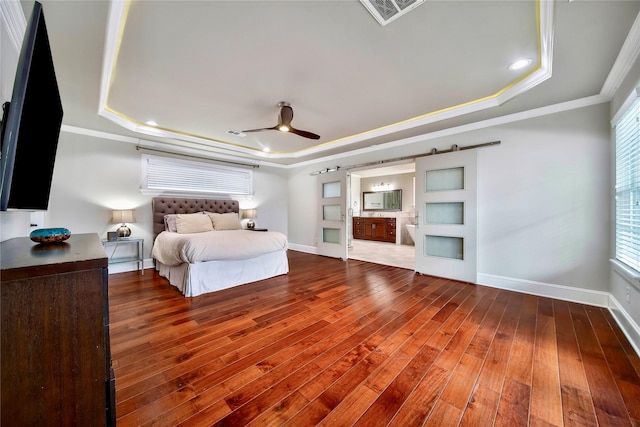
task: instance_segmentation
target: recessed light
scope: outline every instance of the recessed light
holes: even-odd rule
[[[147,125],[156,127],[157,125],[158,127],[158,123],[152,120],[149,120],[145,122]]]
[[[532,60],[528,58],[524,58],[526,59],[520,59],[515,61],[508,66],[508,69],[513,71],[514,70],[518,70],[523,68],[526,67],[532,63]]]

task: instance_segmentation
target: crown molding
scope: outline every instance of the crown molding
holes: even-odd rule
[[[22,43],[26,29],[26,19],[20,1],[4,1],[0,1],[0,18],[12,44],[16,52],[20,52]]]
[[[136,146],[141,149],[158,150],[163,150],[169,153],[177,155],[196,156],[203,157],[212,160],[219,160],[241,162],[249,162],[253,161],[256,165],[282,168],[283,165],[250,158],[229,155],[222,153],[196,145],[190,145],[182,141],[175,141],[172,143],[148,140],[135,137],[126,136],[114,133],[94,130],[80,127],[62,124],[61,128],[61,132],[69,133],[120,142],[128,143]]]
[[[501,104],[515,97],[532,89],[543,82],[552,77],[553,59],[555,30],[554,17],[554,1],[543,1],[538,1],[539,29],[539,67],[523,79],[508,88],[502,93],[496,96],[497,100]]]
[[[635,87],[614,115],[610,122],[612,128],[615,127],[618,122],[631,105],[636,99],[640,97],[640,87]]]
[[[640,12],[636,18],[632,27],[628,34],[618,55],[601,90],[600,94],[610,101],[618,89],[634,64],[640,54]]]
[[[260,160],[256,161],[259,165],[285,169],[291,169],[331,161],[335,161],[347,157],[389,149],[472,131],[506,124],[543,116],[587,107],[607,102],[609,101],[601,95],[596,95],[583,98],[489,119],[458,126],[399,140],[358,149],[311,160],[286,165]],[[124,136],[116,134],[66,125],[62,125],[61,131],[130,143],[144,148],[161,147],[166,150],[174,150],[175,154],[206,155],[213,159],[218,158],[241,161],[247,161],[246,157],[226,155],[194,145],[190,146],[183,141],[177,141],[172,144]]]
[[[116,61],[115,60],[124,28],[124,23],[126,19],[127,7],[127,2],[120,0],[110,0],[109,13],[107,22],[102,71],[99,101],[99,109],[98,114],[104,117],[104,108],[107,104],[108,96]],[[107,119],[114,120],[106,116]]]
[[[521,121],[534,118],[592,106],[609,101],[600,95],[592,96],[560,103],[520,112],[449,128],[382,144],[378,144],[338,154],[325,157],[297,163],[287,166],[287,168],[294,168],[328,162],[334,162],[343,158],[383,150],[390,149],[407,145],[460,134],[482,129]]]

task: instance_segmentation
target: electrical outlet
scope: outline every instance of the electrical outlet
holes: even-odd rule
[[[630,289],[628,285],[626,288],[626,301],[629,305],[630,303]]]

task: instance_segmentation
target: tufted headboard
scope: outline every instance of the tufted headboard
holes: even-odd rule
[[[153,197],[152,202],[153,228],[154,241],[157,235],[165,229],[164,220],[164,215],[169,214],[195,213],[205,211],[216,213],[230,213],[232,212],[239,213],[239,202],[235,200],[205,199],[178,198],[170,197]]]

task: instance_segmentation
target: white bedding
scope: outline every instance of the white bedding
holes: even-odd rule
[[[215,260],[220,261],[231,261],[251,259],[269,253],[287,251],[287,240],[284,234],[277,232],[265,232],[245,230],[223,230],[189,234],[162,232],[156,237],[152,251],[152,257],[167,266],[175,266],[185,263],[191,264]]]
[[[287,251],[278,251],[256,257],[249,260],[229,261],[212,261],[197,263],[184,263],[178,266],[169,267],[156,260],[156,269],[161,276],[167,278],[170,284],[174,286],[187,297],[193,297],[281,275],[287,274],[289,270]]]

